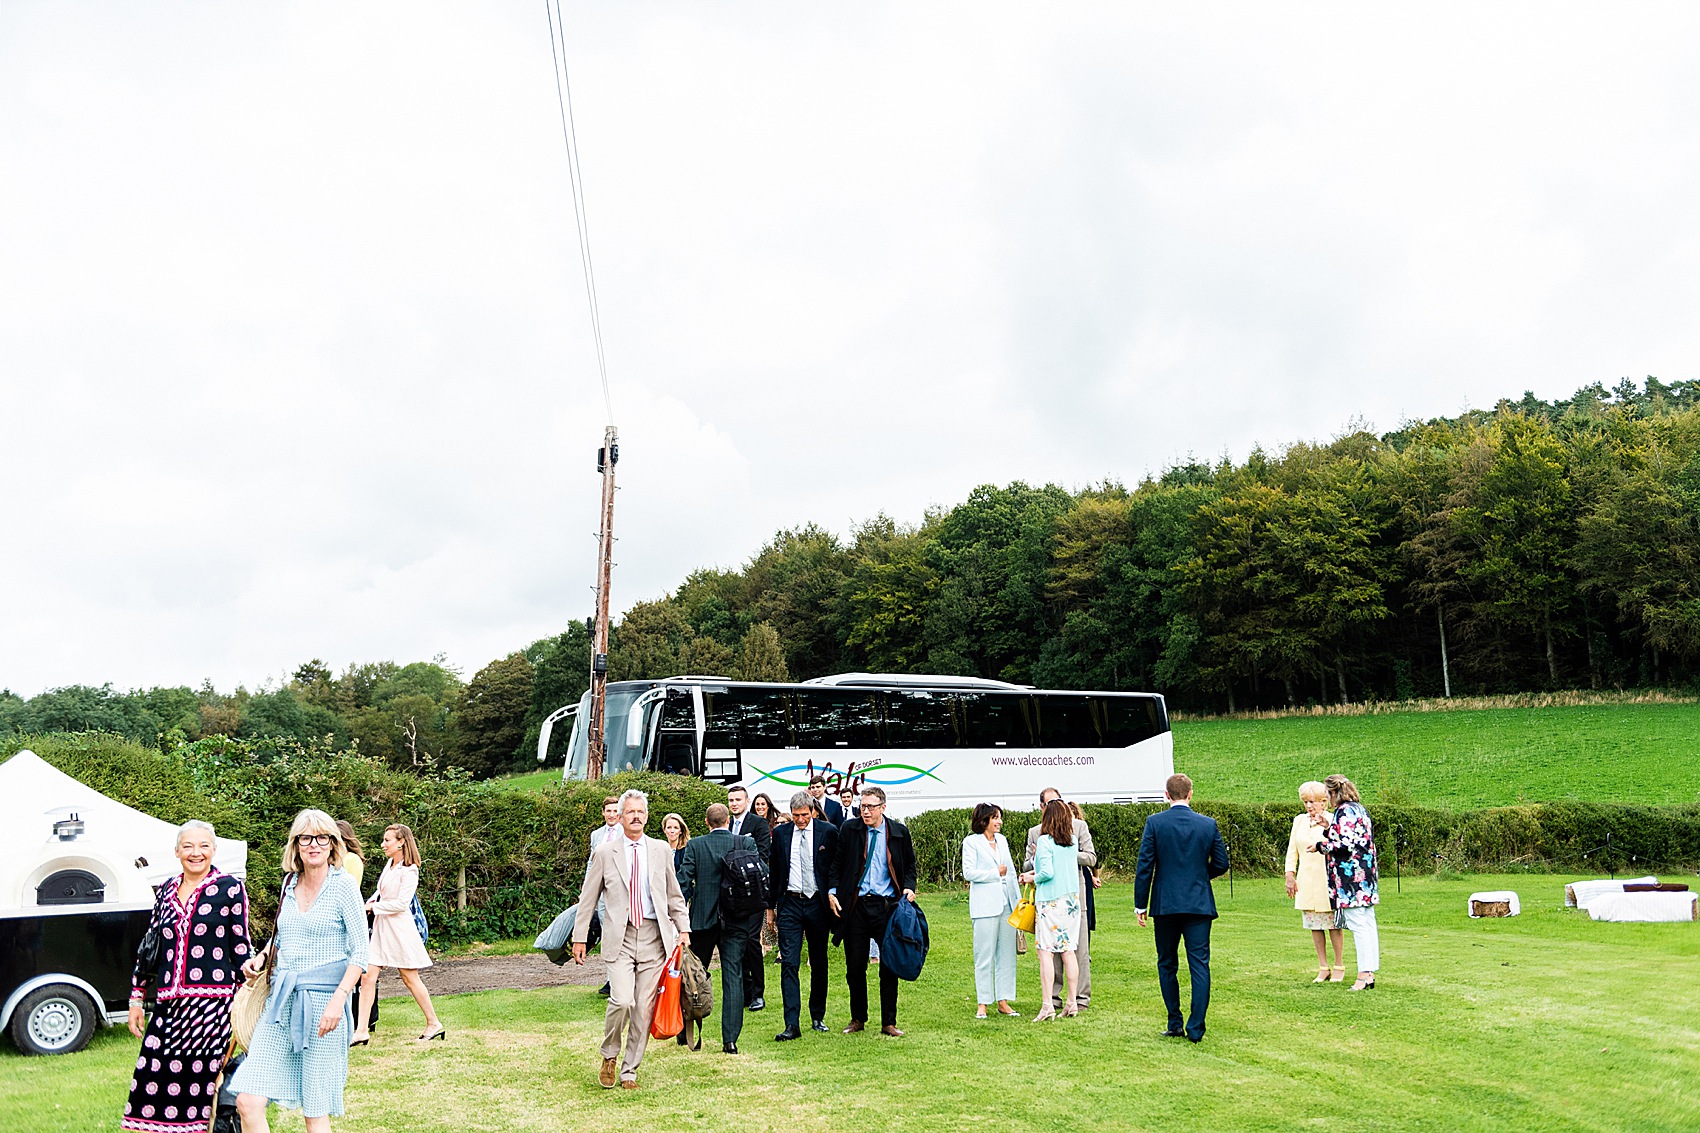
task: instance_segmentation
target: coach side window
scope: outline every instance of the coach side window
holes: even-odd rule
[[[1031,699],[1023,693],[958,693],[958,702],[962,713],[965,745],[972,747],[1030,747],[1034,744],[1031,724]]]
[[[847,747],[865,749],[879,747],[878,716],[874,693],[805,690],[797,694],[798,719],[797,732],[799,746],[809,748]]]
[[[919,690],[888,690],[884,694],[886,744],[898,748],[946,748],[958,746],[959,740],[954,700],[948,693]]]
[[[1167,730],[1158,701],[1152,697],[1105,697],[1100,699],[1105,719],[1106,741],[1108,746],[1127,747],[1159,735]]]
[[[1093,710],[1097,707],[1092,697],[1061,694],[1049,694],[1032,697],[1039,720],[1039,739],[1041,746],[1067,748],[1099,747],[1103,742],[1103,730],[1100,714]]]

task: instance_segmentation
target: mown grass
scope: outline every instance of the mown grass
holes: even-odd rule
[[[1636,704],[1632,705],[1520,708],[1259,720],[1177,721],[1174,726],[1175,766],[1193,777],[1200,796],[1224,801],[1259,802],[1294,799],[1298,783],[1337,771],[1353,778],[1368,799],[1447,808],[1470,808],[1575,799],[1598,802],[1685,803],[1700,800],[1700,704]]]
[[[1215,991],[1206,1042],[1199,1046],[1156,1037],[1162,1021],[1149,935],[1133,924],[1131,886],[1112,884],[1101,890],[1100,930],[1094,939],[1094,1006],[1079,1019],[1040,1024],[1021,1019],[975,1022],[965,899],[958,893],[928,893],[934,948],[921,982],[902,988],[902,1040],[839,1035],[847,1006],[836,950],[829,1017],[836,1033],[775,1045],[778,1010],[749,1015],[737,1059],[719,1054],[715,1023],[700,1054],[653,1043],[636,1092],[603,1092],[594,1081],[603,1004],[588,987],[487,993],[442,1000],[450,1041],[422,1050],[400,1040],[413,1007],[399,999],[385,1017],[398,1029],[354,1055],[348,1115],[336,1128],[351,1131],[449,1130],[506,1131],[601,1127],[678,1130],[1051,1130],[1077,1126],[1105,1130],[1666,1130],[1700,1127],[1700,925],[1604,925],[1561,907],[1564,876],[1406,881],[1383,904],[1383,986],[1356,996],[1337,986],[1314,986],[1311,944],[1275,880],[1217,885],[1224,914],[1214,933]],[[0,1109],[6,1129],[29,1133],[111,1127],[122,1105],[135,1043],[122,1031],[107,1031],[87,1053],[52,1061],[0,1056]],[[1463,911],[1470,890],[1520,887],[1525,915],[1508,921],[1469,921]],[[1035,960],[1028,955],[1021,965],[1018,1005],[1030,1015],[1037,996]],[[274,1129],[300,1130],[299,1118],[282,1114]]]
[[[535,771],[504,776],[492,782],[505,789],[523,792],[534,792],[543,790],[553,785],[559,785],[563,780],[560,766]]]

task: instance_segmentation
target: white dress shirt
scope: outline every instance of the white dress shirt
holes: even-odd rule
[[[808,827],[794,826],[791,841],[791,855],[789,871],[788,891],[806,897],[813,897],[818,887],[818,880],[814,876],[812,849],[812,837],[814,830],[814,821]]]

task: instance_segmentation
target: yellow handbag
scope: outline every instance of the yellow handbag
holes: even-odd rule
[[[1034,933],[1036,923],[1036,906],[1032,896],[1032,888],[1024,886],[1021,891],[1021,897],[1015,908],[1007,918],[1007,922],[1021,932]]]

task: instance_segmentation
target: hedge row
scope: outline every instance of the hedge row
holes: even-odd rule
[[[1397,867],[1409,872],[1584,872],[1673,870],[1700,867],[1700,805],[1660,806],[1558,802],[1456,812],[1415,806],[1368,805],[1384,872]],[[1246,875],[1280,874],[1295,808],[1292,804],[1245,804],[1199,801],[1195,809],[1216,819],[1228,844],[1231,866]],[[960,881],[961,842],[969,833],[970,810],[943,810],[918,815],[909,822],[923,878],[936,884]],[[1161,804],[1087,804],[1084,809],[1101,867],[1130,874],[1135,870],[1143,823]],[[1037,811],[1007,813],[1004,827],[1018,853],[1028,828],[1039,821]]]
[[[664,814],[676,810],[697,833],[707,805],[725,799],[725,789],[699,780],[654,773],[627,773],[596,783],[566,784],[527,794],[457,776],[419,778],[352,753],[211,738],[164,754],[114,736],[77,734],[0,740],[0,758],[26,746],[75,777],[132,806],[174,823],[198,816],[213,822],[221,834],[248,840],[250,881],[261,932],[274,911],[281,845],[294,814],[311,805],[350,822],[368,848],[367,892],[375,882],[382,829],[397,820],[414,828],[425,860],[420,893],[437,942],[508,938],[532,934],[577,895],[603,797],[634,786],[650,794],[649,831],[657,835]],[[1385,871],[1481,871],[1651,872],[1700,867],[1700,805],[1664,807],[1562,802],[1459,812],[1404,806],[1370,806]],[[1249,876],[1278,874],[1295,809],[1291,803],[1252,805],[1201,801],[1196,808],[1220,822],[1235,869]],[[960,882],[960,845],[969,832],[968,810],[923,813],[910,821],[923,880],[936,885]],[[1111,872],[1133,873],[1144,822],[1157,806],[1090,804],[1084,807],[1101,865]],[[1018,850],[1036,812],[1008,813],[1005,830]],[[458,877],[466,870],[466,909],[459,909]]]

